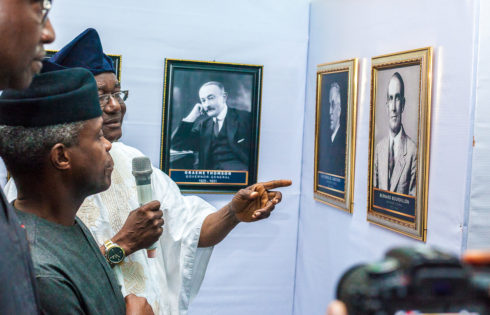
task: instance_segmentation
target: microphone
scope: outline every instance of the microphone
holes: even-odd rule
[[[132,173],[135,178],[138,200],[139,205],[141,206],[153,200],[152,195],[151,180],[152,168],[151,163],[149,158],[145,156],[142,157],[137,157],[133,158],[132,163]],[[148,258],[154,258],[157,245],[157,243],[155,243],[147,248],[147,254]]]

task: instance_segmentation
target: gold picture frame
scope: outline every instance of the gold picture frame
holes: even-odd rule
[[[367,221],[421,241],[426,241],[427,231],[427,214],[431,112],[432,64],[432,47],[418,49],[385,55],[372,58],[371,71],[370,139],[369,152],[368,195]]]
[[[358,68],[358,58],[317,65],[316,115],[315,142],[314,185],[314,199],[350,213],[353,211],[354,178],[355,165],[356,130]]]

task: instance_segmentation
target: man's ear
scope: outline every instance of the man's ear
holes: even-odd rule
[[[222,95],[225,101],[227,100],[228,93],[227,92],[223,92],[223,94]]]
[[[70,169],[71,167],[71,163],[70,154],[67,149],[68,149],[64,144],[58,143],[51,148],[50,155],[50,160],[53,166],[57,169],[63,170]]]

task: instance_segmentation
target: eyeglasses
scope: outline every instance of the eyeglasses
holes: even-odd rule
[[[100,95],[99,98],[101,109],[104,109],[105,107],[109,102],[110,97],[114,98],[118,103],[125,103],[123,102],[127,100],[129,93],[128,89],[124,91],[120,91],[112,93]]]
[[[52,7],[52,0],[40,0],[41,6],[42,7],[41,10],[42,17],[41,22],[43,24],[46,22],[48,14]]]

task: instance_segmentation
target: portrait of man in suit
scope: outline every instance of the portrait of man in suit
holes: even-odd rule
[[[250,150],[251,126],[251,116],[249,112],[230,107],[227,103],[228,93],[222,83],[217,81],[208,81],[201,85],[198,92],[200,102],[195,104],[192,109],[180,122],[172,137],[171,149],[175,152],[184,152],[191,151],[196,154],[191,165],[185,165],[189,169],[216,170],[248,170]]]
[[[346,117],[345,113],[346,109],[346,100],[340,84],[336,81],[330,82],[326,81],[327,85],[325,91],[328,91],[326,99],[321,103],[328,103],[321,105],[325,107],[323,111],[324,115],[323,124],[326,124],[328,128],[321,128],[322,134],[320,138],[319,167],[320,171],[339,176],[345,177],[346,155]]]
[[[391,77],[388,82],[385,107],[389,129],[387,136],[383,137],[375,146],[373,168],[373,186],[376,188],[406,195],[415,196],[416,190],[417,150],[416,143],[406,133],[402,121],[403,114],[406,102],[405,95],[405,86],[404,81],[399,72],[395,72]]]

